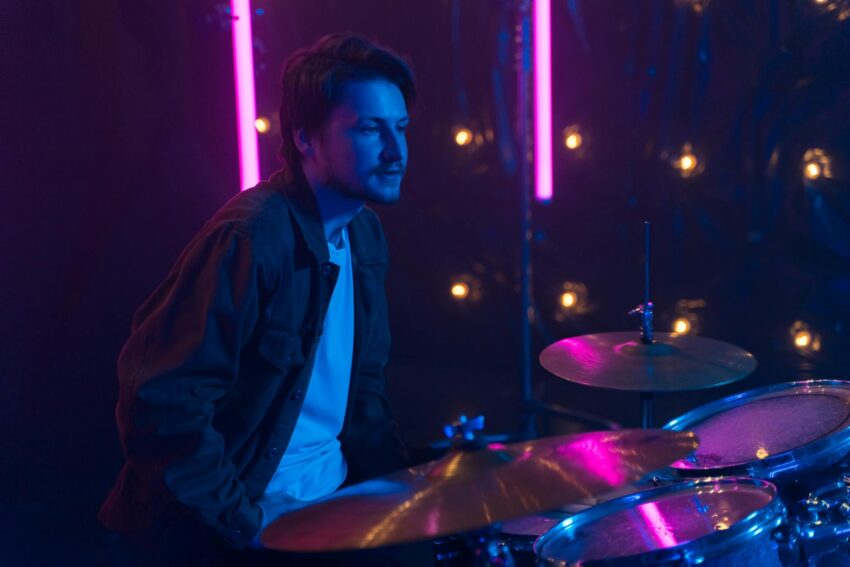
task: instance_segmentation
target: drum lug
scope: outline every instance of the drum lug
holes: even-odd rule
[[[785,523],[775,528],[771,533],[771,538],[776,544],[779,557],[783,565],[799,565],[801,559],[797,536],[794,530]]]
[[[807,523],[816,526],[822,523],[825,515],[829,512],[830,506],[829,502],[821,498],[810,495],[803,503],[805,512],[807,517]]]

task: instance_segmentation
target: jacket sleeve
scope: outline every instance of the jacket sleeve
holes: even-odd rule
[[[390,348],[390,334],[384,281],[385,265],[379,271],[375,284],[375,297],[370,318],[372,326],[368,334],[369,338],[362,351],[355,380],[355,393],[351,410],[351,421],[343,446],[348,469],[346,484],[355,483],[400,469],[407,465],[407,452],[397,433],[397,425],[393,419],[386,394],[384,369],[388,360]],[[386,244],[379,225],[377,230],[386,258]]]
[[[233,546],[241,547],[251,540],[261,527],[260,508],[250,502],[231,462],[225,454],[224,438],[213,426],[214,410],[233,385],[238,374],[241,350],[249,338],[258,318],[258,262],[250,239],[235,224],[206,228],[184,251],[166,280],[136,312],[132,332],[119,358],[118,366],[120,393],[116,414],[122,441],[129,463],[148,482],[166,491],[190,514]]]

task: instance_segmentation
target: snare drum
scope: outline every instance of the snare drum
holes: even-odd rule
[[[679,477],[733,476],[742,475],[775,481],[786,504],[790,506],[809,492],[824,484],[824,478],[817,475],[845,458],[850,450],[850,381],[814,380],[779,384],[742,393],[702,406],[668,423],[664,428],[676,431],[694,431],[699,439],[699,446],[692,455],[673,464],[670,469]]]
[[[501,532],[499,536],[499,544],[510,549],[516,567],[533,567],[537,563],[533,548],[535,541],[550,529],[570,515],[565,512],[556,511],[543,513],[532,516],[519,518],[503,522],[501,528]]]
[[[678,483],[637,493],[598,505],[564,520],[540,537],[534,547],[541,565],[636,565],[699,564],[709,566],[753,566],[780,567],[792,548],[788,542],[786,511],[773,484],[759,479],[703,479]]]

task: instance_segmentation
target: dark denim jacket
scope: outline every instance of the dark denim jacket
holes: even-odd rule
[[[187,526],[239,548],[256,536],[262,517],[255,501],[263,494],[288,444],[307,390],[318,340],[338,270],[329,260],[326,238],[311,189],[303,182],[291,182],[280,171],[267,181],[233,198],[207,223],[184,250],[166,279],[135,313],[131,334],[117,361],[120,390],[116,419],[127,460],[98,517],[104,525],[146,545],[160,545],[163,539],[183,538],[177,526]],[[384,283],[387,261],[386,243],[376,213],[365,208],[349,224],[355,291],[355,340],[348,405],[340,439],[349,470],[348,483],[403,467],[406,457],[388,410],[383,372],[390,344]]]

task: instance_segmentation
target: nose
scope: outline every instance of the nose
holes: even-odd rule
[[[392,163],[404,160],[406,152],[406,140],[403,132],[395,132],[389,129],[383,137],[383,145],[380,157],[383,162],[388,163]]]

